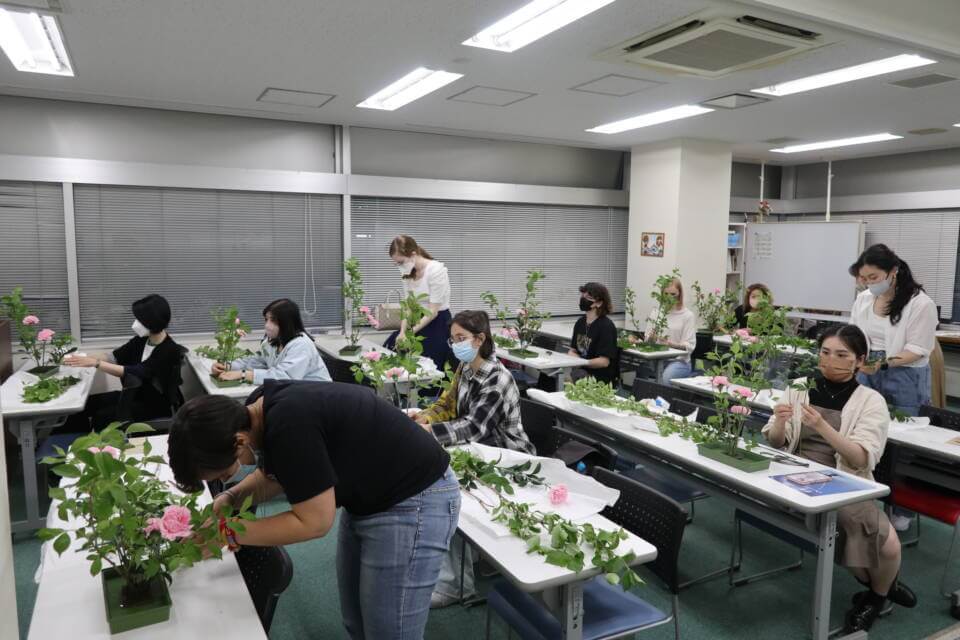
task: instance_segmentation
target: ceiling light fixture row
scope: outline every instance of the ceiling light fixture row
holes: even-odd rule
[[[21,72],[46,74],[73,77],[74,73],[56,17],[29,10],[19,10],[0,6],[0,47],[15,68]]]

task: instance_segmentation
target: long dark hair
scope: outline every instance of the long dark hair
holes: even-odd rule
[[[853,277],[858,278],[861,268],[866,265],[872,266],[889,274],[893,269],[897,269],[895,280],[895,290],[893,299],[888,303],[886,311],[890,321],[891,325],[897,325],[901,318],[903,310],[913,297],[923,290],[923,286],[914,280],[912,273],[907,263],[898,257],[893,251],[883,244],[875,244],[864,251],[850,268],[849,272]]]
[[[269,343],[280,350],[292,340],[302,334],[306,334],[306,330],[302,321],[299,308],[294,301],[284,298],[269,303],[263,310],[262,314],[265,320],[269,314],[277,325],[279,329],[277,337]]]
[[[400,234],[393,239],[390,244],[388,250],[388,254],[391,258],[395,255],[401,255],[408,258],[418,255],[428,260],[434,259],[429,252],[418,244],[414,238],[408,235]],[[408,275],[403,276],[403,279],[416,279],[418,275],[415,267]]]
[[[251,427],[248,411],[243,405],[225,396],[203,395],[191,399],[177,411],[170,429],[168,441],[168,458],[177,486],[186,492],[203,490],[202,476],[206,473],[223,471],[236,462],[236,434],[242,431],[249,431]]]
[[[483,359],[488,359],[492,356],[494,351],[488,313],[482,310],[468,310],[457,313],[452,320],[451,325],[456,324],[474,335],[480,334],[484,334],[484,340],[479,349],[479,354]]]
[[[768,301],[772,306],[773,300],[771,291],[765,284],[759,283],[753,283],[746,288],[742,305],[744,313],[746,313],[756,310],[750,306],[750,298],[753,292],[758,290],[762,292]]]

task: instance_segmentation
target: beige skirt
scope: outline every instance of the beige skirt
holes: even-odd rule
[[[887,516],[874,501],[866,501],[844,507],[838,511],[836,557],[836,562],[844,567],[873,569],[879,567],[880,557],[880,550],[890,534],[891,525]]]

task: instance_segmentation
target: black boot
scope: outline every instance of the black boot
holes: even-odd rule
[[[872,591],[871,591],[858,598],[854,607],[845,615],[845,622],[844,633],[848,634],[858,631],[869,631],[875,621],[879,615],[887,598]]]
[[[899,573],[893,583],[886,597],[894,604],[907,608],[914,608],[918,602],[915,593],[906,585],[899,580]],[[859,583],[869,590],[856,593],[852,598],[852,604],[856,605],[859,599],[869,592],[870,586],[868,583],[856,578]]]

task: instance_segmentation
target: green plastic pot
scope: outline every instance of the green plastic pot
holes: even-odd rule
[[[766,457],[741,448],[736,448],[734,457],[728,454],[726,445],[710,443],[712,444],[698,444],[698,453],[702,456],[709,458],[748,473],[765,470],[769,468],[771,460]]]
[[[123,587],[123,579],[116,569],[110,567],[101,573],[101,577],[107,621],[111,634],[116,634],[169,620],[172,603],[165,579],[159,576],[150,581],[147,597],[137,603],[126,606],[121,606],[121,594]]]

